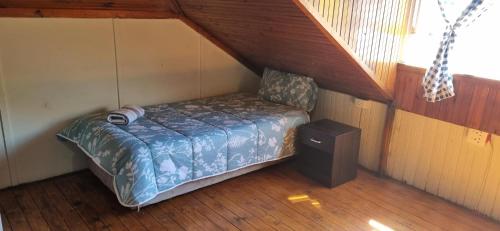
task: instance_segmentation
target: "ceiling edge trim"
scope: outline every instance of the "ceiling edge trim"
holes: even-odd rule
[[[178,18],[178,15],[172,12],[168,11],[156,11],[130,10],[90,9],[67,9],[45,8],[0,8],[0,17],[26,17],[49,18],[126,18],[149,19],[159,19]]]
[[[380,94],[385,100],[381,102],[389,102],[393,100],[393,97],[380,81],[376,77],[375,73],[365,64],[337,34],[332,31],[328,30],[323,24],[327,23],[322,22],[321,18],[312,11],[307,8],[308,4],[305,0],[293,0],[294,4],[300,9],[303,14],[309,18],[330,42],[341,50],[344,51],[346,56],[349,57],[350,62],[357,68],[358,68],[365,78],[376,88],[377,88]],[[381,99],[373,99],[378,101]]]

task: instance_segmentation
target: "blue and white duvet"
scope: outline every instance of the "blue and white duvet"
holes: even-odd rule
[[[114,178],[115,191],[121,204],[128,207],[140,206],[152,199],[158,194],[190,181],[217,175],[254,164],[283,158],[284,139],[294,128],[309,121],[309,116],[305,111],[292,107],[269,102],[252,95],[240,93],[230,95],[173,103],[150,106],[145,107],[146,115],[127,126],[115,125],[106,122],[106,114],[90,115],[79,119],[60,132],[58,136],[76,143],[94,162]]]

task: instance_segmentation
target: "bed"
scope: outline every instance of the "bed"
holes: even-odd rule
[[[75,121],[56,135],[61,139],[74,143],[88,157],[90,170],[109,188],[115,193],[119,202],[125,207],[139,207],[154,203],[270,165],[283,160],[295,154],[295,128],[310,121],[309,113],[314,106],[318,89],[311,78],[266,69],[263,77],[258,95],[242,93],[179,102],[154,105],[144,107],[145,115],[127,125],[116,125],[106,121],[107,113],[99,113],[85,116]]]
[[[78,119],[57,136],[74,143],[86,154],[90,161],[90,168],[109,188],[115,192],[120,203],[127,207],[137,207],[153,203],[260,168],[295,154],[295,128],[309,121],[308,113],[295,107],[273,103],[251,94],[240,93],[175,103],[163,104],[144,107],[146,115],[129,125],[114,125],[107,122],[105,114],[94,114]]]

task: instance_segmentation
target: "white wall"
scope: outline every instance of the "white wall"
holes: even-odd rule
[[[230,92],[245,91],[256,91],[259,82],[254,73],[244,68],[222,50],[178,20],[139,20],[121,19],[115,21],[118,74],[121,104],[139,104],[143,105],[184,100],[194,98],[218,95]],[[172,31],[176,31],[173,37]]]
[[[200,97],[200,36],[193,30],[177,20],[115,20],[118,72],[120,95],[121,104],[156,104],[168,101],[176,101]]]
[[[259,82],[256,81],[255,74],[247,69],[237,65],[234,65],[235,61],[232,57],[228,55],[222,50],[206,39],[202,38],[201,41],[201,54],[202,54],[200,62],[201,68],[201,97],[206,97],[220,95],[226,92],[234,92],[241,91],[252,92],[257,90]],[[228,76],[239,76],[239,78],[228,78]]]
[[[82,156],[72,152],[56,140],[54,134],[69,121],[80,115],[94,111],[116,108],[117,104],[112,23],[108,20],[2,19],[0,23],[0,44],[3,73],[2,77],[3,97],[5,101],[3,118],[11,173],[15,184],[44,178],[83,168]]]
[[[0,75],[0,106],[6,139],[7,155],[0,151],[0,188],[8,186],[10,180],[4,178],[4,172],[10,171],[14,185],[41,179],[77,170],[85,167],[81,153],[75,153],[63,144],[55,139],[55,133],[70,121],[86,113],[116,108],[121,104],[139,104],[143,105],[189,99],[244,90],[255,91],[258,84],[258,78],[235,60],[178,20],[51,19],[17,19],[1,18],[0,23]],[[8,156],[9,166],[4,165]]]

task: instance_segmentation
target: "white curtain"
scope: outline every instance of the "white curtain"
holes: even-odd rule
[[[448,63],[449,53],[452,49],[457,35],[457,30],[463,27],[466,27],[487,10],[486,4],[483,4],[485,0],[473,0],[468,5],[454,21],[450,21],[447,5],[448,1],[437,0],[439,6],[444,20],[447,26],[444,32],[439,49],[432,66],[427,71],[423,79],[422,84],[424,91],[424,98],[429,102],[434,102],[455,96],[453,85],[453,78],[448,69]]]

